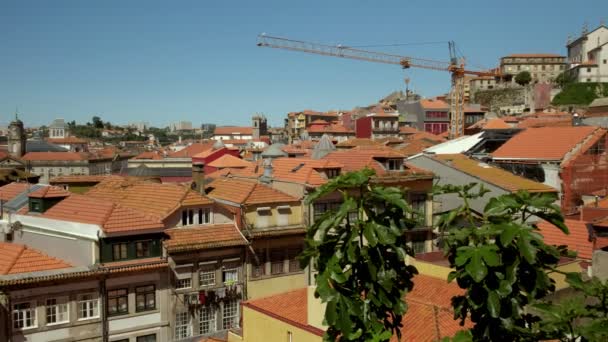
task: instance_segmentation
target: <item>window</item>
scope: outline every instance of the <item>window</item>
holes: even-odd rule
[[[128,313],[128,289],[118,289],[116,290],[111,290],[107,292],[107,303],[108,315],[119,315]]]
[[[327,203],[315,203],[313,207],[314,211],[314,219],[316,220],[322,216],[326,211],[335,209],[339,207],[341,203],[337,202],[331,202]]]
[[[210,208],[205,208],[203,209],[199,209],[198,212],[198,223],[201,224],[207,224],[211,223],[210,216],[211,216],[211,212]]]
[[[608,62],[607,58],[606,60],[605,58],[603,61],[603,64],[608,64],[607,62]]]
[[[193,225],[194,223],[194,211],[192,210],[188,210],[188,223],[189,225]]]
[[[152,241],[149,240],[145,241],[140,241],[136,242],[136,257],[139,258],[150,257],[151,253],[150,252],[151,242]]]
[[[182,226],[186,226],[187,225],[187,221],[188,215],[187,210],[183,210],[182,213]]]
[[[207,334],[215,332],[216,328],[216,314],[215,309],[211,306],[204,306],[199,309],[199,334]]]
[[[271,274],[273,275],[280,274],[284,273],[284,260],[285,254],[284,250],[280,249],[271,249],[270,253],[271,267]]]
[[[116,244],[112,244],[113,260],[123,260],[128,258],[128,244],[126,243],[114,243]]]
[[[587,72],[590,73],[591,72],[591,68],[587,68]]]
[[[238,283],[238,271],[235,267],[231,269],[224,269],[223,272],[223,283],[226,285],[234,285],[237,281]]]
[[[224,302],[223,315],[223,329],[228,329],[238,327],[238,302],[235,300],[231,300],[233,301]]]
[[[66,299],[59,300],[57,299],[47,299],[46,304],[46,321],[47,325],[54,324],[65,323],[69,321],[69,316],[68,303]]]
[[[398,159],[389,159],[387,163],[388,169],[393,171],[396,170],[400,170],[402,165],[402,160]]]
[[[179,289],[186,289],[191,287],[191,278],[185,278],[183,279],[177,279],[176,288]]]
[[[301,271],[301,269],[299,261],[296,257],[301,253],[302,249],[300,248],[290,248],[288,250],[289,268],[289,272],[296,272]]]
[[[138,312],[152,310],[156,309],[156,300],[155,285],[149,285],[145,286],[136,287],[136,311]]]
[[[136,338],[136,342],[156,342],[156,334],[148,334],[150,335],[139,336]]]
[[[21,329],[34,328],[37,326],[36,313],[36,307],[34,303],[27,302],[13,305],[13,327],[16,329]]]
[[[202,286],[210,286],[215,285],[215,269],[213,265],[206,265],[200,270],[199,279],[199,285]]]
[[[81,320],[95,318],[99,317],[99,303],[98,299],[93,295],[82,295],[80,299],[77,304],[78,314],[78,319]]]
[[[424,125],[426,133],[427,132],[439,135],[439,134],[443,133],[448,130],[448,124],[447,122],[445,123],[425,123]]]
[[[418,215],[417,219],[424,225],[424,224],[426,220],[425,218],[426,214],[426,203],[427,195],[423,193],[413,193],[409,195],[410,203],[411,206],[414,211],[418,213]]]
[[[591,78],[587,78],[586,81],[587,82],[591,82],[592,81]]]
[[[326,174],[327,178],[331,179],[336,177],[340,175],[340,169],[326,169]]]
[[[412,233],[411,238],[411,246],[414,252],[417,253],[424,253],[426,252],[426,248],[427,232],[415,232],[417,233]]]
[[[190,337],[191,333],[190,330],[189,317],[189,313],[187,312],[181,312],[176,314],[175,325],[175,338],[176,340],[183,339]]]

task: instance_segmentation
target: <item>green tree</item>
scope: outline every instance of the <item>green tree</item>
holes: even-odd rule
[[[104,127],[103,121],[102,121],[100,117],[96,116],[93,116],[92,119],[92,123],[93,127],[100,129],[103,129]]]
[[[520,85],[523,86],[528,85],[531,81],[531,76],[530,72],[526,71],[522,71],[515,76],[515,82]]]
[[[555,83],[556,83],[561,87],[563,88],[564,87],[567,85],[575,82],[575,79],[570,73],[566,72],[561,72],[555,79]]]
[[[453,271],[449,274],[448,281],[456,280],[459,286],[466,290],[465,294],[452,299],[456,319],[463,321],[469,319],[475,324],[470,332],[474,341],[517,341],[526,339],[523,333],[526,327],[538,321],[539,317],[525,312],[523,308],[555,291],[554,281],[547,274],[556,267],[561,255],[559,249],[545,244],[536,227],[530,223],[532,218],[540,218],[548,221],[567,234],[568,230],[558,207],[554,204],[556,196],[544,193],[531,195],[525,192],[504,195],[491,199],[485,207],[483,216],[474,221],[469,202],[485,195],[487,190],[474,184],[464,186],[445,186],[437,191],[441,194],[454,193],[462,199],[462,206],[442,216],[439,222],[440,229],[446,233],[444,250]]]
[[[369,169],[342,175],[322,186],[306,200],[309,204],[335,192],[342,194],[343,203],[337,208],[325,212],[308,230],[305,242],[305,249],[300,257],[302,266],[312,265],[318,270],[315,295],[326,303],[325,322],[328,327],[323,341],[387,341],[394,335],[400,336],[401,320],[407,308],[404,298],[405,294],[413,288],[412,278],[417,272],[416,268],[405,264],[407,255],[413,255],[413,251],[406,243],[406,232],[416,226],[415,214],[407,203],[402,189],[377,185],[373,181],[374,172]]]

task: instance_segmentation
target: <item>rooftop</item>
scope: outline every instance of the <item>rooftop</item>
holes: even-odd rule
[[[491,166],[461,154],[444,154],[431,157],[450,167],[492,184],[509,191],[514,192],[521,190],[525,190],[529,192],[557,192],[557,190],[549,186],[521,177],[497,167]]]
[[[13,182],[0,187],[0,200],[5,201],[10,201],[18,195],[27,190],[32,184],[24,183]]]
[[[214,131],[214,135],[230,135],[234,134],[243,135],[252,135],[253,131],[252,127],[227,126],[219,126],[221,127],[216,127]]]
[[[567,235],[550,223],[542,221],[537,225],[541,235],[544,237],[544,242],[549,245],[566,245],[569,250],[578,252],[578,258],[591,260],[594,247],[593,242],[589,238],[589,231],[587,228],[587,222],[578,220],[566,219],[565,223],[569,230],[570,234]]]
[[[190,158],[196,155],[209,149],[213,146],[214,141],[208,141],[203,143],[193,143],[178,151],[169,153],[167,157],[170,158]]]
[[[209,163],[208,166],[214,167],[219,169],[228,168],[243,168],[251,165],[251,163],[242,159],[236,157],[228,154],[225,154],[219,158]]]
[[[464,292],[454,283],[448,283],[444,280],[423,275],[417,275],[414,279],[414,290],[407,295],[405,299],[408,304],[408,311],[403,319],[402,336],[402,341],[435,341],[445,337],[453,336],[457,332],[471,326],[470,321],[462,328],[457,321],[453,319],[453,312],[451,308],[451,298]],[[308,302],[307,289],[303,288],[271,296],[243,302],[244,306],[306,330],[318,336],[323,335],[323,331],[308,324]],[[395,337],[390,341],[397,341]]]
[[[170,239],[164,241],[165,246],[169,252],[184,252],[199,249],[246,245],[247,242],[234,224],[218,224],[214,225],[210,225],[191,227],[183,227],[165,230]]]
[[[599,128],[591,126],[577,126],[575,127],[555,127],[529,128],[511,138],[494,152],[492,155],[494,159],[513,160],[549,160],[560,161],[564,159],[567,153],[571,151],[578,145],[582,143]]]
[[[27,161],[82,161],[92,159],[88,153],[78,152],[27,152],[22,158],[22,160]]]
[[[32,192],[27,195],[31,198],[62,198],[67,197],[72,194],[66,190],[62,187],[56,186],[46,186]]]
[[[37,250],[28,247],[24,245],[0,242],[0,275],[23,273],[51,270],[71,267],[71,265],[61,260],[49,256]]]
[[[558,54],[550,53],[517,53],[515,54],[511,54],[507,56],[503,57],[504,58],[531,58],[560,57],[565,57],[563,56]]]
[[[252,205],[272,203],[281,203],[298,202],[299,199],[252,180],[232,178],[219,178],[206,185],[206,188],[210,197],[224,200],[240,204]]]

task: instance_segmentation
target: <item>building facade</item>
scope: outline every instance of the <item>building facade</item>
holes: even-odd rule
[[[602,25],[591,31],[583,30],[581,36],[573,40],[569,40],[567,45],[569,68],[568,73],[579,82],[608,82],[608,27]]]
[[[508,79],[510,78],[512,83],[515,83],[515,77],[519,72],[528,71],[531,76],[531,83],[552,83],[560,74],[566,70],[566,57],[555,54],[513,54],[501,58],[500,69],[504,78]]]

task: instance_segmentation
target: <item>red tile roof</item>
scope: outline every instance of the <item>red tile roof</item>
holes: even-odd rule
[[[265,185],[250,180],[231,178],[219,178],[208,184],[206,188],[210,197],[224,200],[236,203],[250,205],[273,203],[283,203],[298,202],[299,199]]]
[[[196,155],[209,149],[214,145],[214,141],[208,141],[203,143],[194,143],[178,151],[169,153],[167,157],[170,158],[190,158]]]
[[[9,201],[11,200],[21,193],[27,190],[31,185],[27,183],[23,183],[13,182],[0,187],[0,200],[5,201]]]
[[[241,135],[252,135],[253,131],[252,127],[227,126],[219,126],[221,127],[216,127],[214,131],[214,135],[234,135],[232,134]]]
[[[569,235],[564,234],[561,230],[546,221],[542,221],[537,225],[540,231],[540,234],[543,235],[545,243],[551,245],[566,245],[569,250],[578,252],[578,256],[579,258],[591,260],[594,246],[592,241],[589,241],[589,232],[586,227],[587,222],[583,221],[566,219],[565,222],[570,231]]]
[[[169,229],[164,232],[169,236],[168,240],[164,241],[165,246],[169,252],[182,252],[210,248],[217,248],[221,247],[247,245],[247,242],[234,224],[218,224],[214,225],[210,225],[191,227],[184,227]]]
[[[341,142],[336,145],[338,147],[347,147],[366,146],[379,146],[383,145],[379,142],[368,138],[352,138]]]
[[[449,337],[464,329],[471,328],[472,324],[468,320],[464,327],[460,326],[459,322],[454,320],[451,305],[451,298],[465,292],[454,283],[449,283],[445,280],[418,274],[414,279],[414,290],[405,297],[408,304],[408,311],[403,318],[401,331],[402,335],[402,341],[423,342],[437,341],[444,337]],[[318,336],[322,336],[324,331],[308,324],[308,302],[307,289],[303,288],[276,295],[243,302],[244,306],[298,327]],[[397,341],[395,335],[390,341]]]
[[[37,250],[28,247],[24,245],[0,242],[0,274],[2,275],[33,272],[67,268],[71,267],[71,265],[61,260],[49,256]]]
[[[400,134],[414,134],[420,132],[419,130],[413,127],[405,126],[401,126],[399,130]]]
[[[496,150],[492,155],[494,159],[517,160],[551,160],[558,161],[563,160],[566,154],[574,149],[577,145],[582,143],[598,129],[597,127],[587,126],[577,126],[575,127],[529,128],[513,137]]]
[[[416,133],[407,136],[406,141],[423,140],[427,140],[437,142],[443,142],[447,140],[444,137],[427,132],[423,131]]]
[[[318,134],[327,133],[339,134],[340,133],[346,134],[350,133],[355,134],[354,130],[349,129],[342,125],[338,124],[330,124],[332,125],[322,126],[315,126],[307,128],[308,133]]]
[[[376,170],[376,173],[380,175],[388,172],[379,163],[375,158],[382,158],[405,159],[405,155],[391,148],[385,147],[364,147],[360,146],[347,150],[340,150],[327,154],[323,159],[337,162],[343,165],[342,171],[347,172],[358,171],[368,167]]]
[[[485,122],[482,126],[483,130],[494,129],[508,129],[513,128],[503,120],[499,118],[494,118],[496,119],[491,119]]]
[[[437,144],[437,142],[433,142],[428,140],[415,140],[410,142],[406,142],[403,146],[397,147],[395,149],[407,157],[423,152],[426,149]]]
[[[317,160],[306,158],[277,158],[272,161],[273,171],[272,178],[276,180],[301,184],[313,187],[319,186],[327,182],[327,178],[319,171],[323,169],[339,169],[343,167],[342,164],[326,159]],[[231,171],[231,174],[236,177],[257,178],[263,174],[263,167],[260,160],[259,162],[250,167],[244,169]]]
[[[242,168],[253,165],[252,163],[228,154],[226,154],[208,164],[208,166],[214,167],[219,169],[228,168]]]
[[[66,190],[62,187],[56,186],[47,186],[39,189],[30,193],[27,197],[34,198],[62,198],[67,197],[72,194]]]
[[[108,200],[142,212],[162,220],[169,216],[183,205],[210,205],[214,201],[191,190],[189,186],[171,183],[163,184],[127,179],[109,179],[98,184],[87,192],[86,195],[104,200]]]
[[[123,178],[119,176],[101,175],[69,175],[67,176],[60,176],[52,178],[51,177],[50,184],[56,183],[54,184],[61,183],[98,183],[108,178],[113,177],[118,177]]]
[[[107,234],[130,231],[157,229],[161,229],[165,226],[159,218],[109,201],[85,195],[72,194],[71,196],[63,200],[44,212],[41,216],[46,218],[99,225]]]
[[[87,160],[91,159],[89,153],[75,152],[29,152],[22,157],[22,160],[27,161],[66,161]]]

